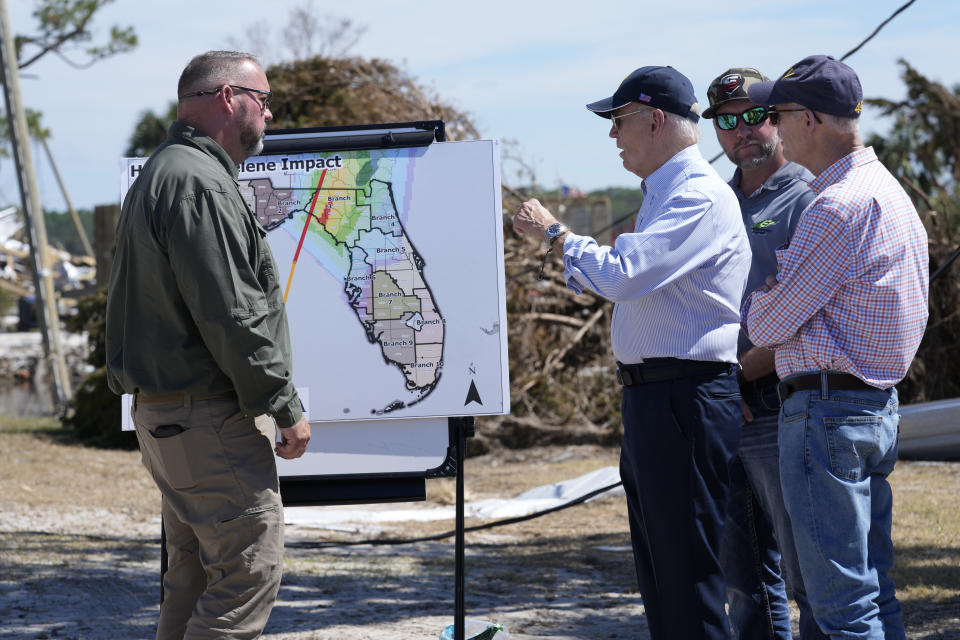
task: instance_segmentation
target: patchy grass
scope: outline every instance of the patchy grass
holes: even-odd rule
[[[35,509],[69,507],[85,509],[104,509],[121,512],[148,522],[159,514],[160,495],[140,462],[139,452],[95,449],[79,444],[71,431],[63,428],[54,420],[0,417],[0,448],[4,453],[0,471],[0,505],[17,504]]]

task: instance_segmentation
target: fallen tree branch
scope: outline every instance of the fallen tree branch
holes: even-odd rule
[[[568,325],[577,328],[583,327],[584,321],[576,318],[564,315],[551,313],[544,313],[534,312],[532,313],[525,313],[518,316],[522,320],[539,320]]]

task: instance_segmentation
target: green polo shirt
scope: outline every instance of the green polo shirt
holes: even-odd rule
[[[106,356],[109,387],[116,393],[140,393],[148,396],[175,393],[203,395],[236,392],[241,409],[249,415],[271,414],[280,428],[290,427],[301,418],[301,404],[292,383],[292,359],[288,326],[276,266],[264,231],[241,195],[237,183],[238,169],[221,145],[194,128],[176,121],[170,128],[167,139],[148,160],[124,200],[117,233],[117,250],[110,278],[106,314]]]

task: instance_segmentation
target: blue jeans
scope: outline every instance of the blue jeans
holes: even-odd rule
[[[813,618],[802,581],[788,515],[783,503],[780,481],[778,435],[779,402],[775,379],[772,375],[773,380],[760,386],[748,385],[742,389],[743,398],[753,414],[753,420],[742,426],[739,452],[730,469],[730,494],[722,559],[727,582],[727,596],[729,615],[735,638],[742,640],[792,640],[785,577],[800,611],[800,637],[804,640],[821,640],[825,638]]]
[[[801,570],[811,608],[821,629],[831,638],[905,640],[900,606],[888,572],[894,562],[891,536],[892,494],[887,478],[896,462],[899,418],[897,390],[829,390],[826,394],[822,390],[794,392],[782,405],[779,428],[781,481],[784,499],[790,517]]]

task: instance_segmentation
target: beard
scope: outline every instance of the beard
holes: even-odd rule
[[[242,147],[247,157],[258,156],[263,149],[264,143],[264,129],[257,126],[259,124],[257,120],[250,118],[249,109],[245,101],[241,107],[241,122],[239,130],[239,136]]]
[[[750,169],[758,167],[764,164],[775,152],[776,148],[780,141],[779,133],[775,131],[770,140],[760,145],[758,151],[752,151],[752,155],[745,157],[738,157],[736,150],[729,152],[725,151],[726,155],[731,162],[742,169]]]

